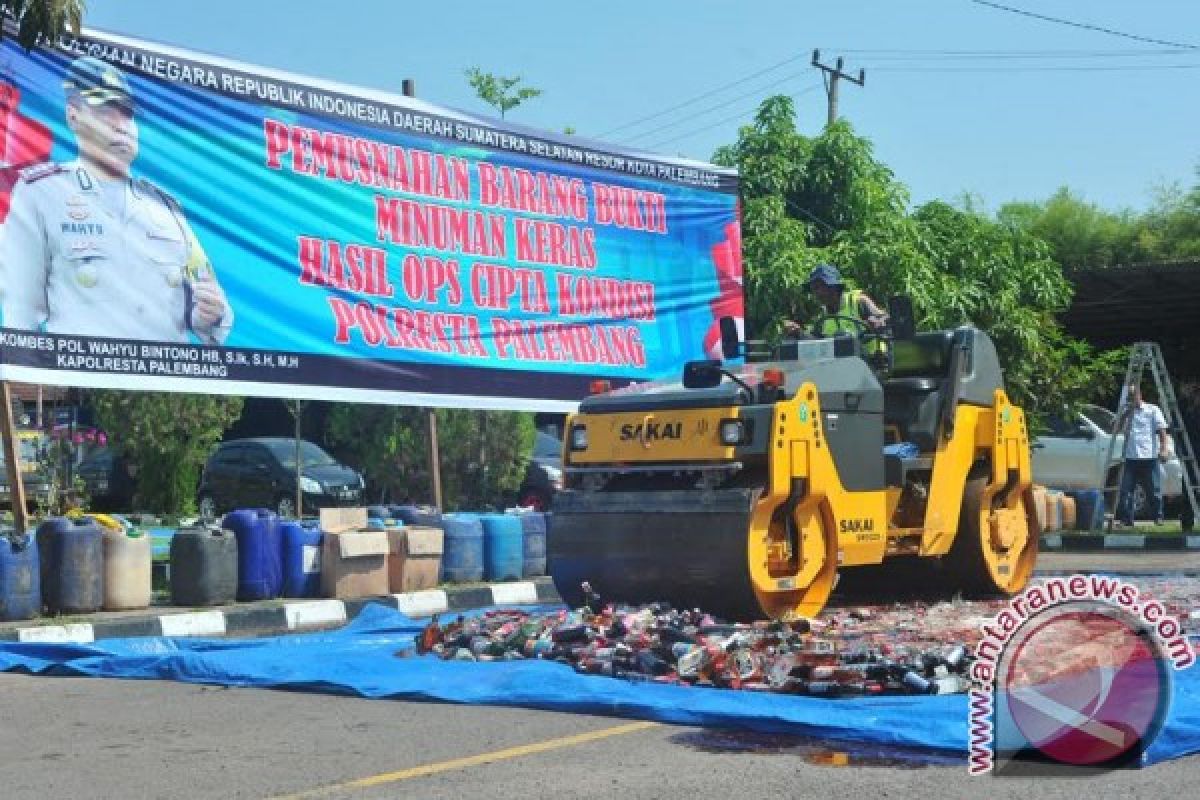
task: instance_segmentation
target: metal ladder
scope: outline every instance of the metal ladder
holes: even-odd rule
[[[1160,407],[1166,420],[1169,434],[1174,441],[1176,458],[1181,462],[1184,500],[1190,507],[1193,524],[1200,511],[1200,469],[1159,345],[1155,342],[1138,342],[1132,345],[1129,363],[1124,380],[1116,419],[1120,420],[1128,409],[1129,398],[1128,387],[1135,384],[1140,385],[1145,369],[1149,369],[1156,389]],[[1103,489],[1107,500],[1108,493],[1114,494],[1113,513],[1107,520],[1107,530],[1111,531],[1119,510],[1120,490],[1125,468],[1124,452],[1119,454],[1116,483]],[[1112,464],[1117,441],[1116,430],[1110,440],[1105,464]],[[1131,413],[1125,420],[1122,430],[1122,443],[1128,441],[1132,418]]]

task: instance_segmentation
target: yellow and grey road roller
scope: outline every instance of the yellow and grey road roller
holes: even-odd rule
[[[667,602],[678,608],[700,608],[732,620],[812,618],[826,605],[840,573],[870,567],[886,595],[890,569],[931,560],[947,588],[969,594],[1014,593],[1025,587],[1033,569],[1040,529],[1033,505],[1029,437],[1023,412],[1007,399],[996,349],[987,334],[973,327],[916,333],[909,305],[901,298],[892,302],[892,326],[886,331],[782,342],[763,351],[740,341],[732,320],[722,320],[724,360],[688,362],[679,381],[647,382],[589,395],[568,419],[564,441],[564,489],[555,497],[547,545],[548,569],[564,602],[575,607],[584,603],[584,582],[609,603]]]

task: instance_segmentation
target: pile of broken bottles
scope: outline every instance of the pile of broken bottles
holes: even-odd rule
[[[485,661],[537,658],[558,661],[584,673],[638,680],[834,697],[890,694],[954,694],[969,690],[968,673],[982,627],[1008,606],[1007,598],[970,601],[913,602],[827,608],[818,619],[728,625],[698,610],[678,611],[659,604],[636,607],[603,604],[590,592],[585,608],[533,614],[515,610],[493,611],[478,617],[459,618],[443,626],[435,619],[418,640],[418,652],[433,653],[445,659]],[[1139,587],[1142,598],[1156,598],[1193,638],[1200,633],[1200,580],[1177,576],[1142,576],[1125,578]]]
[[[418,651],[463,661],[502,661],[538,658],[566,663],[580,672],[626,679],[834,697],[869,696],[873,694],[946,694],[964,692],[971,687],[967,677],[981,628],[1008,606],[1008,599],[893,603],[827,609],[817,619],[726,625],[699,610],[676,610],[657,603],[641,607],[603,606],[589,588],[586,608],[534,614],[509,609],[455,620],[444,626],[435,618],[418,639]],[[1200,636],[1200,583],[1189,577],[1140,576],[1126,578],[1139,587],[1142,599],[1157,599],[1191,636]]]
[[[609,606],[533,614],[517,610],[493,611],[441,625],[436,617],[417,639],[417,651],[455,660],[478,661],[545,659],[571,665],[577,672],[636,680],[831,697],[891,694],[949,694],[967,691],[968,649],[963,643],[943,643],[922,647],[900,644],[891,636],[873,635],[875,612],[868,608],[850,609],[830,619],[725,624],[698,610],[680,611],[656,604],[641,607]]]

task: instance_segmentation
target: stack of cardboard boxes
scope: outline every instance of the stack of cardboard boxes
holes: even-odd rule
[[[320,522],[323,535],[321,570],[322,593],[327,597],[344,598],[379,596],[431,588],[438,585],[443,551],[443,531],[437,528],[417,526],[378,530],[368,529],[368,517],[366,508],[335,508],[320,510]]]

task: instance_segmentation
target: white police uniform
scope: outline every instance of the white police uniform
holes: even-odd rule
[[[9,215],[0,229],[0,303],[3,327],[94,336],[188,343],[193,332],[203,344],[223,344],[234,320],[227,301],[223,318],[212,328],[202,329],[192,325],[191,281],[204,275],[216,280],[201,246],[173,198],[145,180],[127,180],[106,187],[78,160],[61,164],[42,164],[23,170],[12,195]]]

